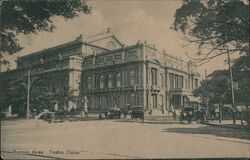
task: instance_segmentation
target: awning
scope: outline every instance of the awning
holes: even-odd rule
[[[189,100],[189,102],[194,102],[201,103],[201,101],[199,97],[195,97],[195,96],[188,95],[187,97]]]

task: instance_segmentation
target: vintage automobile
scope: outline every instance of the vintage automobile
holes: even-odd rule
[[[130,105],[128,104],[126,104],[123,109],[122,107],[120,111],[121,111],[121,112],[124,116],[125,119],[127,117],[127,115],[131,115],[132,110]]]
[[[58,122],[64,122],[64,121],[66,117],[66,113],[64,112],[53,112],[51,116],[51,118],[49,122],[51,123]]]
[[[113,108],[109,109],[108,114],[107,112],[107,117],[110,119],[120,118],[121,116],[121,112],[120,108],[114,107],[116,108]]]
[[[37,119],[48,120],[53,112],[48,111],[44,111],[40,113],[36,116],[35,115],[35,119]]]
[[[138,120],[138,119],[143,121],[144,123],[144,110],[142,106],[134,106],[132,107],[131,118],[134,119]]]
[[[180,116],[179,120],[181,123],[185,123],[189,124],[192,123],[192,122],[195,118],[195,111],[193,107],[186,107],[184,108],[183,108],[180,114]]]
[[[38,119],[42,119],[49,122],[50,123],[59,122],[63,122],[66,116],[65,112],[55,112],[45,111],[47,112],[43,112],[39,114],[36,118]]]

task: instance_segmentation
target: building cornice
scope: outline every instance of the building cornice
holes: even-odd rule
[[[82,40],[81,39],[77,39],[72,41],[59,45],[49,48],[35,52],[32,53],[24,56],[19,57],[20,61],[22,59],[30,58],[31,57],[38,56],[44,54],[48,54],[50,52],[60,49],[74,45],[78,44],[82,44]]]

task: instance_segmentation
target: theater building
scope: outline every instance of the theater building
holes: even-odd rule
[[[87,95],[88,101],[89,111],[98,111],[100,106],[103,111],[115,106],[122,108],[126,105],[140,105],[148,109],[158,110],[167,109],[172,105],[176,108],[181,108],[188,104],[192,97],[192,90],[198,87],[199,83],[199,75],[197,71],[197,67],[194,63],[184,61],[168,54],[164,51],[160,51],[153,46],[143,41],[130,46],[125,46],[116,38],[109,28],[106,32],[88,37],[79,36],[75,40],[61,45],[46,49],[21,57],[17,58],[17,69],[0,73],[0,101],[1,107],[7,104],[7,96],[8,88],[13,80],[19,77],[27,77],[30,71],[30,78],[39,77],[44,77],[43,86],[46,86],[46,89],[54,92],[58,89],[64,87],[73,98],[67,101],[67,109],[69,109],[83,106],[83,97]]]
[[[159,51],[155,47],[144,42],[145,43],[138,42],[137,44],[116,49],[98,54],[93,54],[85,57],[83,65],[82,80],[86,83],[82,83],[82,94],[87,96],[89,101],[89,106],[91,110],[98,110],[100,106],[104,110],[116,106],[121,108],[128,104],[132,106],[137,105],[143,106],[150,111],[150,109],[157,110],[168,109],[172,105],[176,108],[180,108],[188,105],[189,101],[193,100],[192,90],[198,87],[199,81],[199,75],[197,72],[197,66],[191,62],[187,62]]]

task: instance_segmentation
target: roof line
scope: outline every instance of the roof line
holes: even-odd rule
[[[81,40],[80,42],[77,38],[76,40],[70,41],[56,46],[45,49],[39,51],[33,52],[29,54],[19,57],[20,59],[28,57],[30,57],[44,53],[44,52],[56,50],[56,49],[65,47],[69,45],[74,45],[72,44],[79,42],[77,43],[81,43]]]

